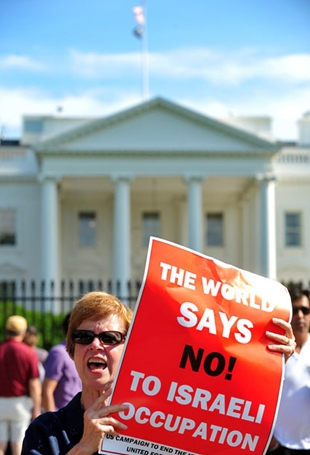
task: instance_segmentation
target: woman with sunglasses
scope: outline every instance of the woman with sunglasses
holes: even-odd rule
[[[82,392],[76,395],[67,406],[56,412],[48,412],[40,416],[29,426],[24,439],[22,455],[91,455],[96,454],[103,438],[107,434],[117,436],[119,432],[127,428],[117,417],[117,413],[128,408],[123,404],[107,406],[108,399],[111,394],[111,387],[120,359],[132,316],[132,311],[114,296],[101,292],[91,292],[82,297],[76,304],[72,311],[67,336],[67,349],[69,354],[73,359],[82,382]],[[276,343],[269,346],[271,350],[284,353],[287,358],[294,352],[294,340],[290,324],[278,319],[277,325],[286,331],[286,337],[272,332],[268,334],[269,338]]]
[[[82,297],[73,308],[66,337],[67,351],[74,361],[78,373],[82,381],[82,392],[77,394],[67,406],[56,412],[46,412],[29,427],[25,435],[22,452],[23,455],[61,455],[65,454],[76,455],[92,454],[96,453],[104,435],[108,433],[114,435],[127,427],[115,417],[115,413],[127,409],[124,405],[105,406],[111,393],[111,386],[122,354],[124,343],[132,317],[132,310],[114,296],[103,292],[90,292]]]

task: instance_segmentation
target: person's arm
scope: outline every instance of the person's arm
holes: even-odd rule
[[[45,412],[50,411],[54,411],[56,410],[54,397],[54,392],[57,386],[58,382],[57,380],[45,377],[44,382],[43,380],[42,395],[42,406]]]
[[[40,380],[39,378],[33,378],[35,379],[30,379],[28,385],[29,390],[29,394],[33,402],[32,420],[41,414],[41,395],[42,389],[41,385]]]

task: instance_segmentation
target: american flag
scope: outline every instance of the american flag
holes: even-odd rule
[[[145,25],[145,20],[144,11],[143,7],[139,6],[137,6],[133,8],[133,10],[135,17],[135,21],[140,25]]]

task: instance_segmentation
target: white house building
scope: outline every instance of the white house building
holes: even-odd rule
[[[282,144],[271,138],[269,118],[231,118],[229,123],[213,119],[161,98],[155,98],[111,116],[96,119],[68,118],[62,116],[24,116],[22,138],[18,143],[3,140],[0,149],[0,282],[8,280],[97,280],[119,280],[122,286],[129,280],[142,280],[149,236],[154,235],[186,246],[239,267],[280,281],[289,280],[310,282],[310,116],[305,114],[299,123],[299,139],[297,144]]]

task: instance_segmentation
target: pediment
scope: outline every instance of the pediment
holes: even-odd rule
[[[159,154],[176,153],[246,154],[262,154],[272,155],[278,151],[278,147],[273,143],[259,137],[206,116],[161,98],[155,98],[137,106],[107,117],[91,121],[84,125],[40,143],[35,148],[37,154],[41,155],[66,154],[72,155],[77,154],[137,153],[142,154],[153,152]]]

